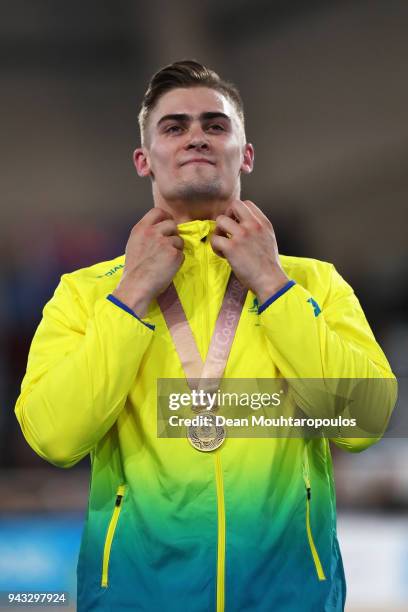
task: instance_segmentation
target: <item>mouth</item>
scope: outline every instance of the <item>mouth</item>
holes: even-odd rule
[[[190,164],[204,164],[215,165],[215,162],[213,162],[207,159],[203,158],[193,158],[182,163],[181,166],[184,166]]]

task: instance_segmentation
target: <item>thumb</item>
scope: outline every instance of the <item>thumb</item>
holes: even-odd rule
[[[223,238],[214,234],[213,234],[210,240],[210,243],[213,250],[216,255],[225,259],[225,256],[222,250],[222,242]]]

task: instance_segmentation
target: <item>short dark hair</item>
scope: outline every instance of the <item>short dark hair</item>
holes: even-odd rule
[[[161,96],[171,90],[179,88],[200,87],[206,87],[216,90],[225,96],[233,103],[244,127],[244,112],[243,103],[239,91],[233,83],[222,80],[220,76],[214,71],[207,67],[193,60],[181,60],[168,65],[164,67],[154,74],[151,78],[143,98],[138,118],[142,141],[143,143],[147,121],[152,110],[153,110]]]

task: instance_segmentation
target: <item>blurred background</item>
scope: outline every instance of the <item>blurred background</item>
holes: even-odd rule
[[[239,86],[245,105],[248,140],[256,146],[255,172],[245,180],[243,196],[251,199],[267,213],[275,227],[281,253],[330,260],[354,287],[374,331],[399,377],[408,374],[408,252],[407,248],[408,150],[408,3],[404,0],[291,0],[233,0],[197,2],[180,1],[92,0],[17,0],[1,3],[0,37],[1,97],[1,208],[0,399],[0,590],[65,590],[75,600],[75,569],[89,485],[88,460],[65,472],[44,463],[25,443],[13,412],[24,372],[31,338],[62,273],[122,254],[131,227],[152,205],[149,181],[138,179],[132,165],[132,151],[139,143],[137,112],[149,76],[163,65],[187,57],[206,63]],[[347,612],[396,612],[408,609],[408,444],[405,438],[387,438],[359,456],[333,451],[337,480],[340,539],[348,582]]]

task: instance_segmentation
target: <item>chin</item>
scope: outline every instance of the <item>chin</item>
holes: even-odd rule
[[[204,201],[222,199],[225,197],[219,181],[215,180],[213,181],[184,183],[176,188],[173,199],[196,201]]]

